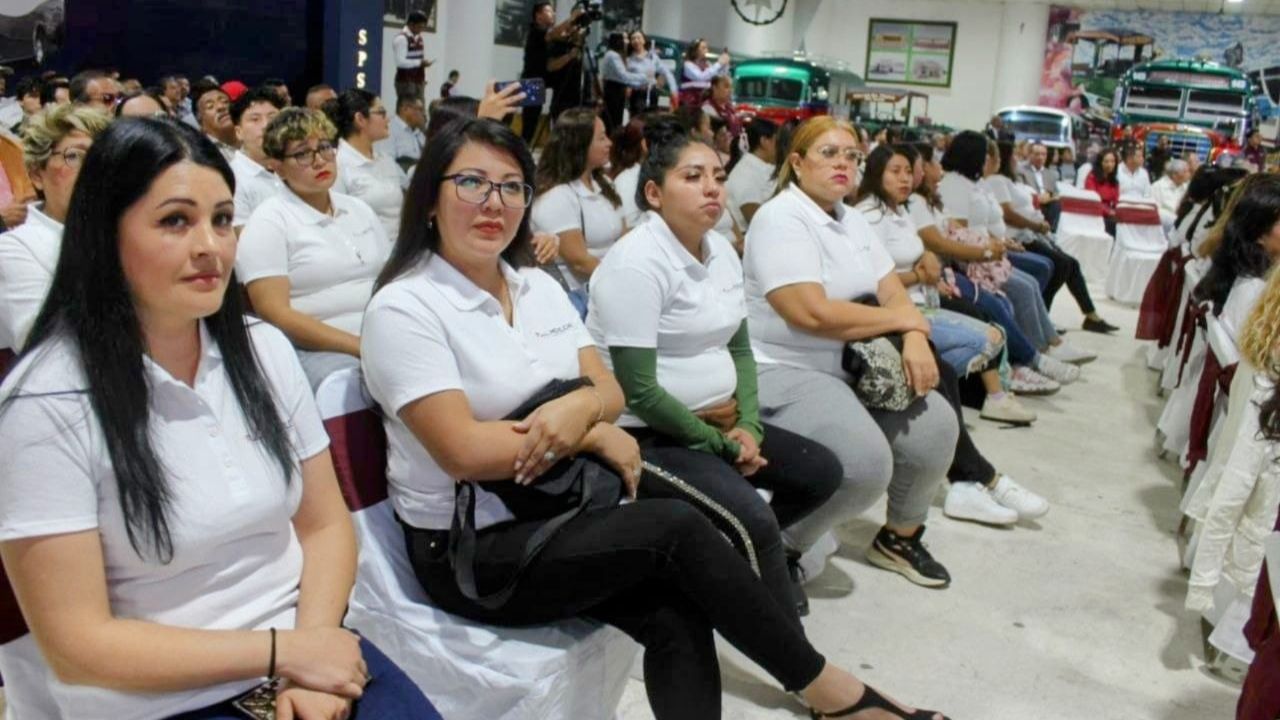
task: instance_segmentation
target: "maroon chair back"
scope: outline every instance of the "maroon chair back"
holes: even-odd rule
[[[387,498],[386,464],[387,443],[381,417],[376,409],[365,409],[325,420],[324,425],[331,439],[330,450],[341,491],[349,509],[355,512],[376,504]]]

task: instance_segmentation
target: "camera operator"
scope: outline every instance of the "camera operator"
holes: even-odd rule
[[[567,20],[557,25],[555,21],[554,3],[550,2],[536,2],[532,9],[531,25],[526,36],[522,79],[542,78],[553,96],[551,111],[553,119],[564,109],[581,104],[581,84],[582,56],[587,28],[578,23],[585,11],[580,7],[575,8]],[[541,105],[523,108],[522,135],[526,142],[532,144],[542,111]]]

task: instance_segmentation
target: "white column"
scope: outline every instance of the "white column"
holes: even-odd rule
[[[793,51],[796,47],[791,47],[798,3],[789,3],[786,12],[774,23],[762,26],[753,25],[742,20],[730,5],[727,9],[727,15],[725,31],[725,43],[731,52],[757,56]],[[780,5],[783,0],[772,0],[776,5]],[[740,2],[744,7],[746,2]]]
[[[1035,104],[1038,98],[1045,48],[1045,40],[1048,24],[1048,6],[1038,4],[1006,3],[1003,8],[1002,22],[994,81],[991,113],[1007,106],[1023,104]]]

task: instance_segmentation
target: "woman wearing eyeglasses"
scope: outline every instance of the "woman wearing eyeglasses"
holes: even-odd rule
[[[430,141],[411,183],[405,226],[364,317],[362,364],[370,392],[382,408],[388,439],[389,496],[404,529],[411,563],[432,604],[449,613],[496,625],[528,626],[582,615],[617,626],[643,644],[646,689],[653,715],[660,720],[719,718],[722,698],[715,631],[803,699],[816,717],[943,720],[942,715],[899,707],[822,657],[734,548],[694,506],[681,500],[653,498],[587,512],[571,519],[526,563],[510,598],[495,609],[472,600],[460,590],[448,548],[458,481],[477,484],[475,574],[478,591],[489,594],[502,585],[542,522],[515,519],[500,498],[482,489],[492,481],[514,479],[533,483],[559,457],[580,452],[596,455],[621,475],[635,494],[641,456],[635,439],[612,423],[624,406],[622,394],[565,294],[551,277],[528,267],[533,160],[527,146],[505,126],[491,120],[465,119]],[[502,420],[550,380],[589,377],[594,384],[540,405],[529,424]]]
[[[350,89],[325,104],[324,111],[336,127],[339,139],[337,159],[338,175],[334,190],[362,200],[372,208],[382,223],[387,237],[393,239],[398,235],[404,192],[409,180],[392,157],[375,149],[375,144],[391,136],[387,109],[378,96],[362,89]]]
[[[301,351],[304,367],[315,381],[332,367],[333,358],[315,353],[339,353],[358,358],[360,351],[359,333],[363,310],[372,292],[374,279],[386,260],[390,246],[383,226],[367,203],[333,190],[337,172],[333,126],[321,112],[289,107],[269,122],[262,142],[270,168],[281,178],[287,190],[261,204],[242,230],[236,261],[237,276],[246,287],[255,313],[280,328]]]
[[[837,453],[844,471],[843,484],[830,501],[788,529],[788,535],[801,547],[810,546],[833,526],[868,509],[888,490],[887,521],[875,538],[867,557],[873,564],[902,574],[917,585],[946,587],[951,577],[921,541],[930,504],[952,461],[958,430],[955,412],[935,389],[940,374],[928,343],[930,327],[896,274],[894,261],[864,217],[842,202],[853,190],[860,143],[851,125],[827,116],[810,119],[798,127],[779,175],[779,192],[756,212],[747,236],[744,258],[745,289],[752,345],[758,367],[761,415],[773,424],[820,443]],[[845,342],[890,334],[902,335],[902,361],[917,399],[904,411],[867,410],[853,393],[840,361]],[[876,298],[873,305],[858,300],[869,296]]]
[[[42,203],[30,205],[26,221],[0,237],[0,348],[21,349],[48,292],[59,257],[63,230],[72,193],[84,158],[95,137],[108,127],[110,120],[106,115],[88,107],[65,105],[31,116],[23,132],[24,157],[29,177],[44,199]]]

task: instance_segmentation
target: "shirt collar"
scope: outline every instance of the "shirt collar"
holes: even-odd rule
[[[48,232],[54,233],[60,238],[64,229],[63,224],[51,218],[43,212],[44,203],[28,205],[28,213],[26,223],[38,226]]]
[[[821,224],[842,224],[847,208],[843,202],[836,202],[834,217],[817,205],[815,201],[793,182],[786,190],[798,204],[802,211],[814,221]]]
[[[704,234],[703,245],[704,259],[695,258],[674,234],[663,218],[657,212],[650,212],[644,222],[645,226],[656,238],[656,243],[673,267],[679,269],[691,268],[704,270],[714,262],[717,253],[716,244],[709,241],[710,233]]]
[[[339,141],[338,157],[340,166],[344,160],[346,164],[363,165],[371,165],[375,162],[373,158],[367,158],[357,150],[344,139]]]
[[[153,386],[164,386],[180,388],[189,391],[200,386],[210,373],[221,368],[223,363],[221,350],[209,332],[205,321],[201,320],[198,324],[200,347],[200,357],[194,383],[190,387],[184,382],[176,378],[148,356],[144,354],[143,359],[145,371]]]
[[[316,226],[325,226],[347,213],[336,200],[336,194],[330,191],[330,202],[333,209],[333,216],[322,213],[305,202],[286,184],[280,194],[283,198],[287,211],[299,221],[306,224]]]
[[[428,282],[433,286],[457,309],[463,311],[474,311],[489,304],[489,310],[501,313],[501,304],[489,293],[482,289],[436,252],[432,253],[425,262],[424,273]],[[529,285],[518,271],[503,260],[499,260],[499,265],[510,290],[513,305],[529,290]]]
[[[232,165],[237,166],[258,176],[268,176],[275,177],[274,173],[261,164],[254,160],[241,150],[236,150],[232,160]]]

